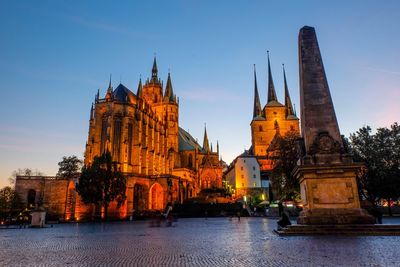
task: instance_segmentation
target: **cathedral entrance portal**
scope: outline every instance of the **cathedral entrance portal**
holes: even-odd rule
[[[159,183],[154,183],[150,189],[150,194],[149,199],[150,203],[149,208],[152,210],[163,210],[164,208],[164,191],[162,187]]]

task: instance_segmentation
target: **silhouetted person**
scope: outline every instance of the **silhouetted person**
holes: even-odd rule
[[[289,225],[291,225],[291,223],[288,215],[284,212],[282,212],[282,216],[280,220],[277,222],[278,226],[278,229],[283,228],[284,228]]]
[[[238,211],[237,214],[238,221],[240,221],[241,213],[242,212]]]
[[[382,224],[382,214],[381,210],[377,207],[374,207],[370,209],[369,213],[373,216],[375,217],[377,225],[378,224]]]
[[[278,207],[279,217],[281,217],[283,212],[283,205],[281,201],[278,203]]]

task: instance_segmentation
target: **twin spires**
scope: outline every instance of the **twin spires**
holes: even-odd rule
[[[282,106],[278,101],[273,80],[269,55],[269,51],[267,51],[268,59],[268,98],[267,105],[272,102],[277,102],[271,106]],[[261,107],[259,95],[258,90],[256,73],[255,64],[254,66],[254,97],[253,116],[253,120],[259,117],[263,117],[263,111]],[[293,107],[288,88],[284,66],[283,67],[284,80],[285,102],[285,106],[286,110],[285,113],[287,119],[290,115],[292,119],[297,118]]]
[[[254,105],[253,114],[253,118],[260,117],[262,116],[262,110],[261,106],[260,101],[257,84],[256,70],[255,65],[254,63]]]

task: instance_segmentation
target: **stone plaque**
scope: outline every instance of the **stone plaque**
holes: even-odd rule
[[[320,183],[314,188],[313,186],[313,197],[318,199],[318,204],[347,204],[353,202],[350,200],[354,199],[352,186],[349,187],[346,182],[341,182],[329,183]]]

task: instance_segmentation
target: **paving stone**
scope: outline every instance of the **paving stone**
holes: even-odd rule
[[[181,219],[171,227],[150,227],[150,223],[145,221],[133,222],[70,224],[56,225],[52,228],[38,229],[0,229],[0,266],[193,266],[356,266],[400,266],[398,245],[400,241],[399,236],[368,236],[356,237],[319,236],[279,237],[272,232],[276,225],[276,220],[261,218],[241,218],[240,222],[226,218],[210,218],[206,219]],[[394,223],[400,223],[398,218]]]

